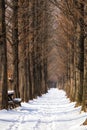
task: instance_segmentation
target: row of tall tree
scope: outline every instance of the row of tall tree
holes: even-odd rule
[[[15,97],[21,97],[23,101],[27,101],[41,95],[43,93],[47,92],[47,50],[48,30],[47,28],[48,24],[48,13],[47,15],[48,1],[46,0],[0,0],[0,108],[8,108],[8,95],[7,93],[9,89],[15,91]]]
[[[58,41],[57,48],[58,46],[58,51],[62,50],[60,53],[61,57],[62,57],[60,60],[62,63],[64,67],[64,71],[63,71],[62,75],[58,76],[58,81],[60,86],[66,90],[67,94],[70,98],[73,101],[77,101],[77,105],[82,105],[84,110],[87,111],[87,1],[85,0],[59,0],[61,1],[55,0],[50,0],[50,2],[58,8],[59,8],[59,12],[56,16],[56,17],[58,20],[58,29],[57,27],[58,35]],[[62,67],[61,70],[62,72]]]

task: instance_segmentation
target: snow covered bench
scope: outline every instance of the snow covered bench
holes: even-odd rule
[[[22,102],[21,98],[13,98],[14,94],[14,90],[10,90],[9,92],[8,90],[8,108],[11,109],[12,109],[18,106],[21,106],[21,100]]]
[[[8,93],[8,108],[10,109],[14,108],[14,104],[13,100],[14,90],[9,90]]]
[[[20,106],[21,106],[21,100],[22,102],[21,98],[14,98],[13,100],[15,107]]]

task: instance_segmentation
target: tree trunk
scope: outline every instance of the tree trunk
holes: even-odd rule
[[[19,62],[18,49],[19,40],[18,37],[18,0],[14,0],[16,1],[13,0],[13,23],[12,26],[13,24],[12,29],[12,33],[13,47],[13,77],[14,81],[13,86],[14,86],[15,94],[16,97],[20,97],[19,88],[19,70],[18,66]]]
[[[78,101],[81,105],[82,101],[83,95],[83,87],[84,77],[84,4],[80,4],[80,10],[81,14],[83,17],[82,17],[79,19],[80,31],[79,46],[79,62],[78,67],[80,71],[80,81],[79,86],[78,97]]]
[[[1,104],[0,108],[7,109],[8,105],[8,98],[7,91],[8,87],[7,80],[7,52],[6,37],[6,32],[5,17],[5,2],[6,1],[2,0],[0,2],[0,106]]]

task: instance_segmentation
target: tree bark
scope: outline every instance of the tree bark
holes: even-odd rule
[[[8,98],[7,91],[8,87],[7,80],[7,52],[6,37],[6,32],[5,17],[5,2],[6,1],[2,0],[0,2],[0,101],[1,99],[0,104],[1,105],[0,108],[7,109],[8,105]]]
[[[13,0],[13,23],[12,26],[13,24],[12,29],[12,33],[13,47],[13,79],[14,81],[13,86],[15,91],[15,95],[16,97],[20,97],[19,86],[19,67],[18,69],[19,65],[19,60],[18,51],[19,53],[18,48],[19,41],[18,36],[18,0],[14,0],[16,1]]]

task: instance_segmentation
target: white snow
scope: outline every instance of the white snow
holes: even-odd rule
[[[52,89],[49,90],[47,94],[42,95],[42,96],[32,100],[27,103],[21,103],[22,106],[17,108],[13,110],[1,110],[0,113],[0,130],[87,130],[87,126],[84,126],[82,125],[85,120],[87,117],[87,113],[81,112],[81,107],[76,107],[75,109],[75,102],[72,102],[72,104],[68,98],[67,98],[65,93],[64,91],[52,88]]]
[[[8,90],[8,95],[13,94],[14,94],[14,90]]]
[[[14,98],[13,101],[21,102],[22,99],[20,98]]]

